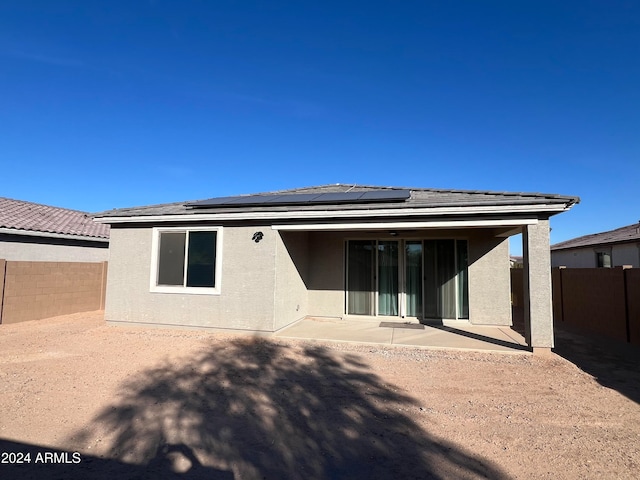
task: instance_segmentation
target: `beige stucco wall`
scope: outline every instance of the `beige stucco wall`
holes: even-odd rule
[[[346,237],[353,234],[347,234],[340,232],[314,232],[310,234],[309,277],[309,314],[316,316],[341,317],[344,315],[345,302],[344,271],[344,242]]]
[[[632,267],[636,268],[640,267],[640,243],[636,243],[615,245],[612,248],[612,262],[613,266],[631,265]]]
[[[65,245],[53,245],[45,243],[32,243],[5,241],[0,241],[0,259],[4,259],[10,261],[36,261],[59,262],[101,262],[109,260],[109,248],[88,247]]]
[[[629,243],[616,245],[588,247],[565,250],[551,251],[551,261],[553,267],[565,266],[569,268],[597,268],[597,257],[596,252],[601,251],[609,251],[611,254],[612,266],[630,265],[636,268],[640,267],[640,243]]]
[[[552,290],[550,260],[549,235],[550,229],[548,220],[540,219],[536,225],[527,225],[523,233],[523,246],[524,268],[523,277],[525,336],[527,343],[535,349],[540,348],[548,349],[554,346],[553,312],[552,307]]]
[[[553,267],[565,266],[569,268],[597,268],[595,251],[591,248],[582,248],[579,249],[551,251],[551,262]]]
[[[308,252],[308,232],[275,232],[271,231],[268,234],[275,235],[276,259],[274,305],[274,326],[276,330],[282,328],[307,315],[308,309],[308,292],[306,283],[308,276]]]
[[[152,228],[111,228],[111,259],[109,265],[105,317],[109,322],[129,322],[194,327],[202,327],[257,331],[274,331],[274,306],[275,256],[278,233],[267,228],[239,227],[223,229],[221,289],[220,295],[199,295],[150,292],[150,277]],[[258,230],[264,232],[264,238],[258,243],[252,241],[252,234]]]
[[[269,332],[279,329],[307,315],[341,317],[345,314],[344,256],[345,240],[357,238],[383,238],[387,232],[280,232],[264,227],[227,227],[223,228],[221,291],[219,295],[200,295],[150,292],[152,228],[111,228],[111,256],[107,289],[105,318],[111,322],[125,322]],[[456,238],[469,240],[469,269],[470,323],[505,326],[511,324],[510,285],[508,243],[505,238],[497,238],[492,230],[476,229],[472,230],[426,230],[411,232],[412,238]],[[256,230],[265,233],[259,244],[250,240]]]
[[[508,242],[506,238],[496,237],[494,230],[474,229],[472,230],[425,230],[412,232],[402,238],[455,238],[469,240],[469,271],[470,323],[481,325],[511,325],[510,272]],[[330,316],[341,317],[345,315],[344,270],[344,250],[345,240],[352,238],[384,238],[387,232],[314,232],[310,234],[309,277],[309,314],[315,316]]]
[[[510,273],[508,238],[494,237],[492,230],[471,230],[469,234],[469,319],[470,323],[481,325],[511,325]]]

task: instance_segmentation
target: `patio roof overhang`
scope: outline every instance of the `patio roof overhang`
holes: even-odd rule
[[[516,219],[485,219],[461,220],[406,221],[369,222],[335,223],[275,224],[270,227],[274,230],[283,231],[335,231],[358,230],[392,230],[415,229],[426,229],[441,228],[445,229],[472,228],[506,228],[514,234],[520,233],[520,227],[528,225],[534,225],[538,223],[538,218],[520,218]]]

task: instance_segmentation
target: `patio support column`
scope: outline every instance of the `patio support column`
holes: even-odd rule
[[[524,308],[525,338],[529,346],[533,348],[534,353],[549,353],[554,346],[554,339],[552,305],[552,290],[550,260],[549,219],[540,219],[537,224],[525,226],[523,233],[524,287]]]

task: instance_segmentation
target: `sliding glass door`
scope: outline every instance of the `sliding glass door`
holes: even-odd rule
[[[421,317],[423,310],[423,254],[422,241],[405,241],[405,272],[404,279],[405,315],[409,317]]]
[[[433,240],[351,240],[347,242],[346,303],[346,314],[412,317],[423,319],[467,319],[469,310],[468,303],[467,244],[464,240],[443,239]]]
[[[373,302],[375,291],[374,279],[375,253],[376,242],[369,240],[348,241],[347,260],[347,313],[359,315],[374,315]]]
[[[455,240],[424,240],[425,252],[425,310],[424,314],[425,318],[456,318],[457,302]]]
[[[398,241],[378,241],[378,273],[377,277],[378,281],[378,315],[395,316],[399,314],[399,255]]]
[[[467,241],[458,240],[456,243],[457,248],[456,253],[457,281],[457,289],[458,309],[457,307],[458,318],[463,319],[469,319],[469,305],[468,282],[468,250]]]

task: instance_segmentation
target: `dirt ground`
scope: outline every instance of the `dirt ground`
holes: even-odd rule
[[[523,354],[494,354],[346,344],[319,343],[180,330],[105,326],[99,311],[0,327],[0,478],[213,478],[230,479],[403,478],[493,478],[613,479],[638,478],[640,470],[640,376],[637,358],[632,350],[617,350],[567,332],[557,332],[557,354],[547,358]]]

